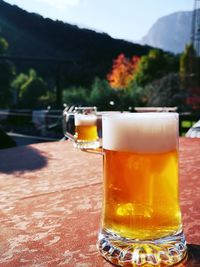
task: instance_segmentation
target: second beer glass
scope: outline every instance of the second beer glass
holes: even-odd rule
[[[99,146],[98,136],[97,127],[97,120],[96,107],[79,107],[75,108],[74,118],[75,130],[76,147],[81,148],[95,148]]]

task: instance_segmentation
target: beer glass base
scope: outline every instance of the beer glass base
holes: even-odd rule
[[[146,267],[155,266],[159,267],[164,266],[171,266],[181,261],[185,258],[187,254],[187,250],[185,238],[183,232],[179,232],[173,235],[154,240],[143,240],[131,239],[123,238],[110,231],[106,230],[102,230],[99,236],[98,243],[97,245],[100,252],[105,259],[116,265],[121,266],[131,266],[135,267],[139,266]]]
[[[99,147],[100,146],[100,142],[98,141],[78,141],[74,143],[74,147],[76,148],[83,149],[88,149],[92,148],[90,149],[95,149]]]

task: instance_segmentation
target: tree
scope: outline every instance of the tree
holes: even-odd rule
[[[124,110],[128,110],[132,111],[136,106],[142,106],[144,105],[143,100],[143,88],[137,85],[138,84],[134,81],[132,81],[128,88],[126,90],[122,90],[118,91],[118,93],[121,103],[121,110],[126,111]]]
[[[186,110],[185,101],[185,94],[182,89],[181,91],[180,82],[180,78],[178,74],[179,73],[171,73],[157,80],[156,80],[151,83],[148,84],[144,89],[144,95],[146,98],[146,106],[151,107],[178,107],[179,111],[184,111]]]
[[[191,87],[194,87],[198,82],[198,61],[196,53],[194,48],[192,44],[187,44],[184,51],[180,57],[180,68],[179,72],[182,85],[183,88],[187,90],[188,89]]]
[[[63,92],[63,103],[67,104],[68,105],[83,105],[83,106],[88,104],[88,100],[89,96],[87,95],[89,95],[86,88],[80,87],[70,87],[72,88],[65,89]]]
[[[12,81],[11,86],[12,86],[15,98],[15,101],[14,102],[16,106],[18,106],[20,98],[19,96],[20,94],[21,89],[22,91],[21,87],[29,80],[29,75],[28,75],[24,73],[20,73],[20,74],[16,76],[14,80]]]
[[[146,56],[142,56],[140,62],[139,60],[138,66],[135,72],[135,79],[134,79],[139,85],[143,86],[153,81],[154,80],[159,79],[171,72],[176,72],[178,69],[178,64],[177,57],[167,53],[164,53],[157,49],[152,49],[154,50],[150,50],[149,54]]]
[[[200,77],[199,73],[200,69],[199,70],[200,64],[200,59],[197,55],[195,50],[192,44],[187,44],[184,51],[180,58],[180,70],[179,72],[181,81],[182,89],[186,96],[186,104],[189,109],[195,109],[199,110],[200,108]]]
[[[31,69],[26,77],[26,74],[22,75],[21,73],[21,82],[24,81],[24,83],[20,84],[20,78],[18,84],[20,87],[19,92],[19,96],[20,102],[22,107],[27,108],[36,108],[40,106],[40,102],[39,100],[41,96],[45,95],[48,90],[47,84],[44,82],[42,78],[37,76],[36,70]],[[28,80],[27,78],[28,76]]]
[[[118,91],[112,89],[109,84],[108,81],[99,79],[100,78],[96,78],[93,83],[91,89],[90,100],[90,104],[98,107],[98,110],[105,111],[120,109],[120,100],[118,95]]]
[[[111,87],[115,89],[123,89],[127,88],[129,84],[134,78],[134,73],[136,69],[140,58],[136,56],[133,56],[131,60],[126,57],[125,56],[124,54],[120,54],[114,61],[112,68],[112,72],[107,75],[107,78]]]
[[[10,84],[15,74],[15,70],[14,66],[11,62],[7,60],[1,59],[0,62],[0,106],[6,108],[4,107],[9,107],[12,103],[12,94]],[[5,39],[1,38],[0,39],[0,56],[2,56],[6,54],[7,53],[8,45],[7,41]]]
[[[4,38],[0,37],[0,55],[5,55],[7,52],[8,48],[8,44],[6,40]]]
[[[48,107],[55,107],[56,105],[56,92],[52,91],[48,90],[50,91],[45,92],[47,93],[39,97],[38,101],[39,105],[39,106],[47,108]]]

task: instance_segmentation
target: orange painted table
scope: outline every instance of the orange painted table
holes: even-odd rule
[[[89,267],[107,267],[112,266],[99,255],[96,248],[97,235],[99,226],[101,205],[102,176],[101,172],[102,164],[101,156],[76,150],[69,141],[61,142],[44,143],[8,149],[0,151],[0,266],[5,267],[26,266],[30,267],[34,266],[41,267],[46,266]],[[200,139],[180,138],[180,196],[184,228],[189,250],[189,261],[183,266],[200,267],[200,145]]]

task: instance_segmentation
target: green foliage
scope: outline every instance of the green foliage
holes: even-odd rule
[[[198,81],[198,76],[199,76],[197,72],[198,72],[198,61],[196,53],[192,44],[187,44],[184,51],[180,57],[180,68],[179,72],[181,80],[182,86],[185,89],[187,89],[192,86],[192,87],[199,82]]]
[[[133,110],[135,106],[139,106],[143,104],[142,103],[143,89],[136,84],[137,83],[133,83],[125,90],[116,90],[112,89],[107,81],[96,78],[92,86],[92,88],[90,96],[90,104],[96,106],[97,106],[99,111],[119,110],[122,111],[129,110]]]
[[[11,86],[13,90],[12,90],[15,97],[14,98],[14,102],[15,106],[19,107],[18,106],[20,101],[21,91],[22,91],[22,87],[29,79],[29,75],[22,73],[20,73],[20,74],[16,76],[14,80],[11,82]]]
[[[194,73],[196,66],[196,53],[192,44],[187,44],[184,51],[180,57],[180,76],[185,76],[185,75],[190,73]]]
[[[178,64],[177,57],[173,56],[173,55],[161,52],[160,50],[154,49],[155,50],[151,50],[147,56],[142,56],[142,57],[138,65],[137,69],[135,73],[135,80],[138,84],[143,86],[153,81],[154,80],[162,78],[162,77],[171,72],[178,70]]]
[[[38,77],[36,71],[32,69],[29,71],[28,75],[23,73],[19,74],[16,78],[12,83],[13,88],[17,91],[19,99],[20,105],[21,107],[26,108],[36,108],[40,106],[39,98],[43,95],[45,95],[48,89],[46,84],[41,77]]]
[[[15,90],[20,91],[22,85],[28,81],[29,77],[27,74],[21,73],[19,75],[15,77],[16,78],[12,81],[11,85]]]
[[[107,110],[107,111],[111,110],[115,110],[118,108],[120,108],[120,104],[121,104],[119,97],[119,92],[115,90],[112,89],[109,84],[106,80],[102,80],[98,78],[96,78],[93,83],[91,89],[90,100],[90,104],[93,106],[97,106],[99,111]]]
[[[64,102],[68,105],[96,106],[98,109],[98,111],[102,111],[119,110],[123,111],[128,110],[133,110],[135,106],[139,106],[143,104],[143,89],[135,83],[131,85],[128,89],[124,90],[115,90],[110,87],[108,81],[96,78],[93,83],[91,87],[90,92],[88,89],[80,87],[75,87],[65,90],[64,89],[63,98]]]
[[[3,38],[0,37],[0,55],[4,55],[7,51],[8,49],[8,45],[7,41]]]
[[[144,89],[143,87],[138,85],[134,80],[130,85],[128,89],[123,91],[122,99],[123,103],[123,110],[132,110],[137,106],[142,106],[145,104]]]
[[[80,105],[84,106],[88,104],[88,93],[86,88],[80,87],[70,87],[72,88],[65,89],[63,92],[63,103],[66,103],[68,105]]]
[[[11,85],[17,96],[17,101],[16,101],[19,106],[25,108],[36,108],[40,106],[40,104],[44,102],[40,101],[40,97],[46,94],[48,89],[46,84],[41,77],[38,77],[36,72],[34,69],[30,69],[28,73],[29,74],[24,73],[20,73],[12,82]]]
[[[45,94],[47,90],[47,86],[45,82],[40,78],[36,77],[36,78],[29,79],[21,88],[20,96],[23,107],[30,108],[35,108],[39,107],[39,101],[38,101],[41,96]]]
[[[52,106],[50,107],[55,106],[56,100],[56,93],[52,91],[47,91],[45,95],[44,93],[44,95],[40,96],[38,100],[39,106],[43,107],[47,108],[46,107],[50,106]]]

